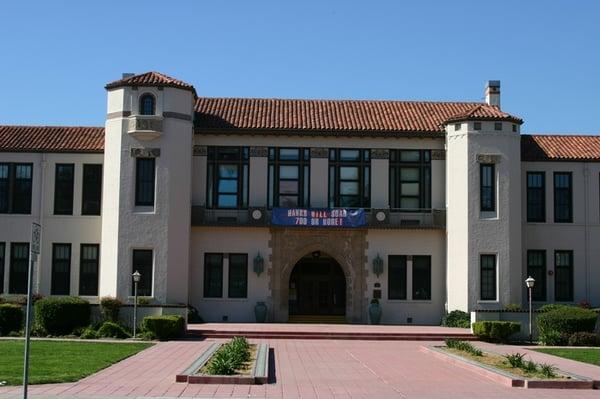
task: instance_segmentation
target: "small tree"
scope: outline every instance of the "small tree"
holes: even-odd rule
[[[100,303],[101,311],[103,316],[105,320],[110,321],[114,323],[118,323],[119,319],[119,315],[120,309],[123,304],[119,299],[112,297],[107,296],[100,299]]]

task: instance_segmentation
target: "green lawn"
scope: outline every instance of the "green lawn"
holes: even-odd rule
[[[67,382],[73,382],[92,374],[153,345],[146,343],[112,343],[90,342],[54,341],[31,341],[30,352],[30,375],[29,380],[31,384]],[[18,385],[22,383],[24,342],[20,340],[0,340],[0,382],[5,380],[7,385]]]
[[[580,348],[539,348],[541,349],[536,349],[536,351],[557,356],[569,359],[587,363],[595,365],[600,366],[600,348],[596,349]]]

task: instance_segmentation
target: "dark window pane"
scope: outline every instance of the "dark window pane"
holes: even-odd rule
[[[1,295],[4,291],[4,286],[5,266],[5,244],[4,242],[0,242],[0,293]]]
[[[223,277],[223,255],[214,253],[206,253],[204,261],[204,297],[209,298],[218,298],[222,297]]]
[[[398,299],[405,300],[407,296],[406,294],[407,290],[406,256],[396,255],[390,255],[388,258],[388,299]]]
[[[571,172],[554,172],[554,221],[558,223],[569,223],[573,221],[572,186],[572,176]]]
[[[9,213],[9,192],[10,176],[9,172],[10,166],[8,163],[1,163],[0,166],[0,213]]]
[[[481,255],[480,262],[480,270],[481,300],[496,300],[496,255]]]
[[[153,250],[133,250],[132,274],[137,271],[141,274],[140,282],[138,284],[138,296],[152,296],[153,288]],[[134,283],[132,278],[132,295],[134,295]]]
[[[527,276],[530,276],[536,280],[532,291],[532,299],[535,301],[546,301],[546,252],[543,250],[527,250]]]
[[[420,157],[421,155],[419,150],[403,150],[405,151],[400,151],[400,161],[405,162],[418,162],[420,161]]]
[[[573,251],[555,251],[555,301],[573,301]]]
[[[51,295],[70,295],[70,277],[71,255],[71,244],[53,244],[52,272],[51,287]]]
[[[135,194],[136,198],[135,202],[136,206],[154,206],[155,186],[155,158],[136,158],[136,192]]]
[[[11,243],[10,265],[9,282],[9,293],[14,294],[27,294],[28,274],[29,248],[29,243]]]
[[[140,114],[143,115],[154,115],[155,113],[155,100],[153,95],[149,94],[146,94],[141,97],[140,102]]]
[[[13,182],[12,205],[12,213],[23,214],[31,214],[32,188],[32,170],[33,166],[30,164],[13,164],[13,175],[14,177]]]
[[[491,212],[495,211],[495,166],[492,164],[480,164],[480,190],[481,212]]]
[[[72,215],[73,211],[73,201],[74,179],[74,164],[56,164],[54,206],[54,213],[58,215]]]
[[[87,295],[94,296],[98,295],[98,280],[99,276],[98,272],[99,268],[99,244],[81,244],[80,255],[80,276],[79,295]]]
[[[229,270],[228,293],[229,298],[246,298],[247,295],[248,260],[246,254],[229,254]]]
[[[83,164],[83,177],[82,200],[82,215],[100,215],[101,206],[102,184],[102,164]]]
[[[431,300],[431,256],[413,256],[413,300]]]
[[[527,172],[527,222],[545,222],[545,172]]]

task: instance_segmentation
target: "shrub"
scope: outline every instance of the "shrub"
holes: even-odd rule
[[[90,306],[88,302],[78,297],[48,297],[39,300],[35,304],[35,321],[37,325],[51,335],[64,335],[72,333],[78,327],[88,326],[90,322]]]
[[[231,341],[221,346],[214,354],[206,367],[207,373],[213,375],[231,375],[246,362],[250,359],[250,345],[244,337],[234,337]]]
[[[538,310],[542,312],[547,312],[559,309],[569,308],[572,306],[560,304],[546,304],[542,306],[538,309]]]
[[[550,308],[547,312],[538,315],[537,320],[540,341],[547,345],[556,345],[559,340],[563,345],[565,340],[569,336],[578,332],[593,332],[595,328],[596,322],[598,315],[591,310],[577,307],[572,307],[561,305]]]
[[[120,309],[123,304],[119,299],[112,297],[107,296],[100,299],[100,306],[102,314],[105,320],[113,322],[118,324],[119,319],[119,315]]]
[[[98,335],[96,331],[91,327],[86,327],[82,332],[80,336],[81,339],[97,339],[98,337]]]
[[[511,303],[504,306],[504,310],[509,311],[520,311],[522,310],[522,306],[519,304],[513,303]]]
[[[463,311],[458,310],[454,310],[444,316],[442,320],[442,326],[451,327],[470,328],[470,315]]]
[[[513,368],[519,368],[523,367],[524,361],[524,359],[523,361],[525,355],[520,353],[513,353],[515,354],[510,354],[504,355],[509,365]]]
[[[446,339],[445,342],[446,346],[449,348],[455,349],[469,353],[475,356],[483,356],[483,352],[479,349],[475,347],[471,344],[469,342],[452,339]]]
[[[531,360],[527,360],[529,361],[524,362],[522,366],[522,369],[527,372],[531,373],[535,373],[538,369],[538,364]]]
[[[176,315],[164,315],[162,316],[149,316],[144,318],[142,324],[142,330],[150,332],[157,338],[160,340],[166,340],[179,337],[183,335],[185,327],[185,322],[183,317]]]
[[[578,306],[585,309],[591,309],[592,307],[589,301],[588,301],[584,299],[580,301],[579,300]]]
[[[198,310],[194,307],[190,305],[188,305],[188,314],[187,312],[188,318],[188,324],[204,323],[203,319],[202,318],[199,314]]]
[[[152,299],[151,297],[147,297],[141,296],[142,297],[138,297],[137,301],[138,305],[140,305],[142,306],[151,304]]]
[[[481,321],[473,323],[473,334],[485,341],[498,342],[504,342],[512,335],[520,331],[520,322],[502,321]]]
[[[541,363],[540,365],[539,363],[540,371],[546,378],[554,378],[558,375],[556,373],[557,369],[554,365],[545,363]]]
[[[97,337],[108,338],[115,338],[122,339],[131,337],[119,324],[109,321],[105,321],[102,325],[97,332]]]
[[[599,345],[600,341],[599,337],[595,333],[585,332],[576,332],[571,335],[568,339],[568,346],[595,346]]]
[[[19,331],[21,328],[23,320],[23,313],[21,305],[9,304],[0,304],[0,335],[6,335],[14,331]]]

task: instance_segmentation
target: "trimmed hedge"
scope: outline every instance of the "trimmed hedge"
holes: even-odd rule
[[[472,324],[474,335],[485,341],[496,342],[504,342],[512,335],[520,331],[521,326],[519,322],[503,321],[480,321]]]
[[[116,323],[109,321],[105,321],[96,333],[96,337],[109,338],[117,338],[122,339],[129,338],[130,335],[123,327]]]
[[[142,324],[142,329],[144,332],[148,332],[160,340],[166,340],[179,337],[184,334],[185,326],[185,321],[182,316],[174,315],[164,315],[162,316],[149,316],[144,318]]]
[[[100,306],[101,312],[105,320],[110,321],[114,323],[118,323],[119,319],[120,308],[121,308],[123,304],[122,301],[113,297],[107,296],[100,299]]]
[[[594,333],[586,332],[578,332],[571,335],[568,340],[568,346],[597,346],[600,344],[600,340],[598,336]]]
[[[0,335],[8,335],[9,333],[21,330],[23,319],[23,311],[21,306],[14,304],[0,304]]]
[[[596,322],[598,316],[594,311],[578,307],[574,307],[559,305],[555,305],[546,312],[539,315],[536,320],[539,332],[539,338],[542,343],[546,345],[554,345],[566,343],[571,335],[575,333],[582,332],[593,333],[595,328]]]
[[[450,327],[469,328],[470,326],[470,315],[463,311],[458,310],[454,310],[444,316],[441,323],[442,326]]]
[[[47,297],[39,300],[35,304],[35,321],[38,327],[42,329],[47,333],[51,335],[64,335],[71,334],[76,328],[90,325],[90,305],[87,301],[77,297]]]

